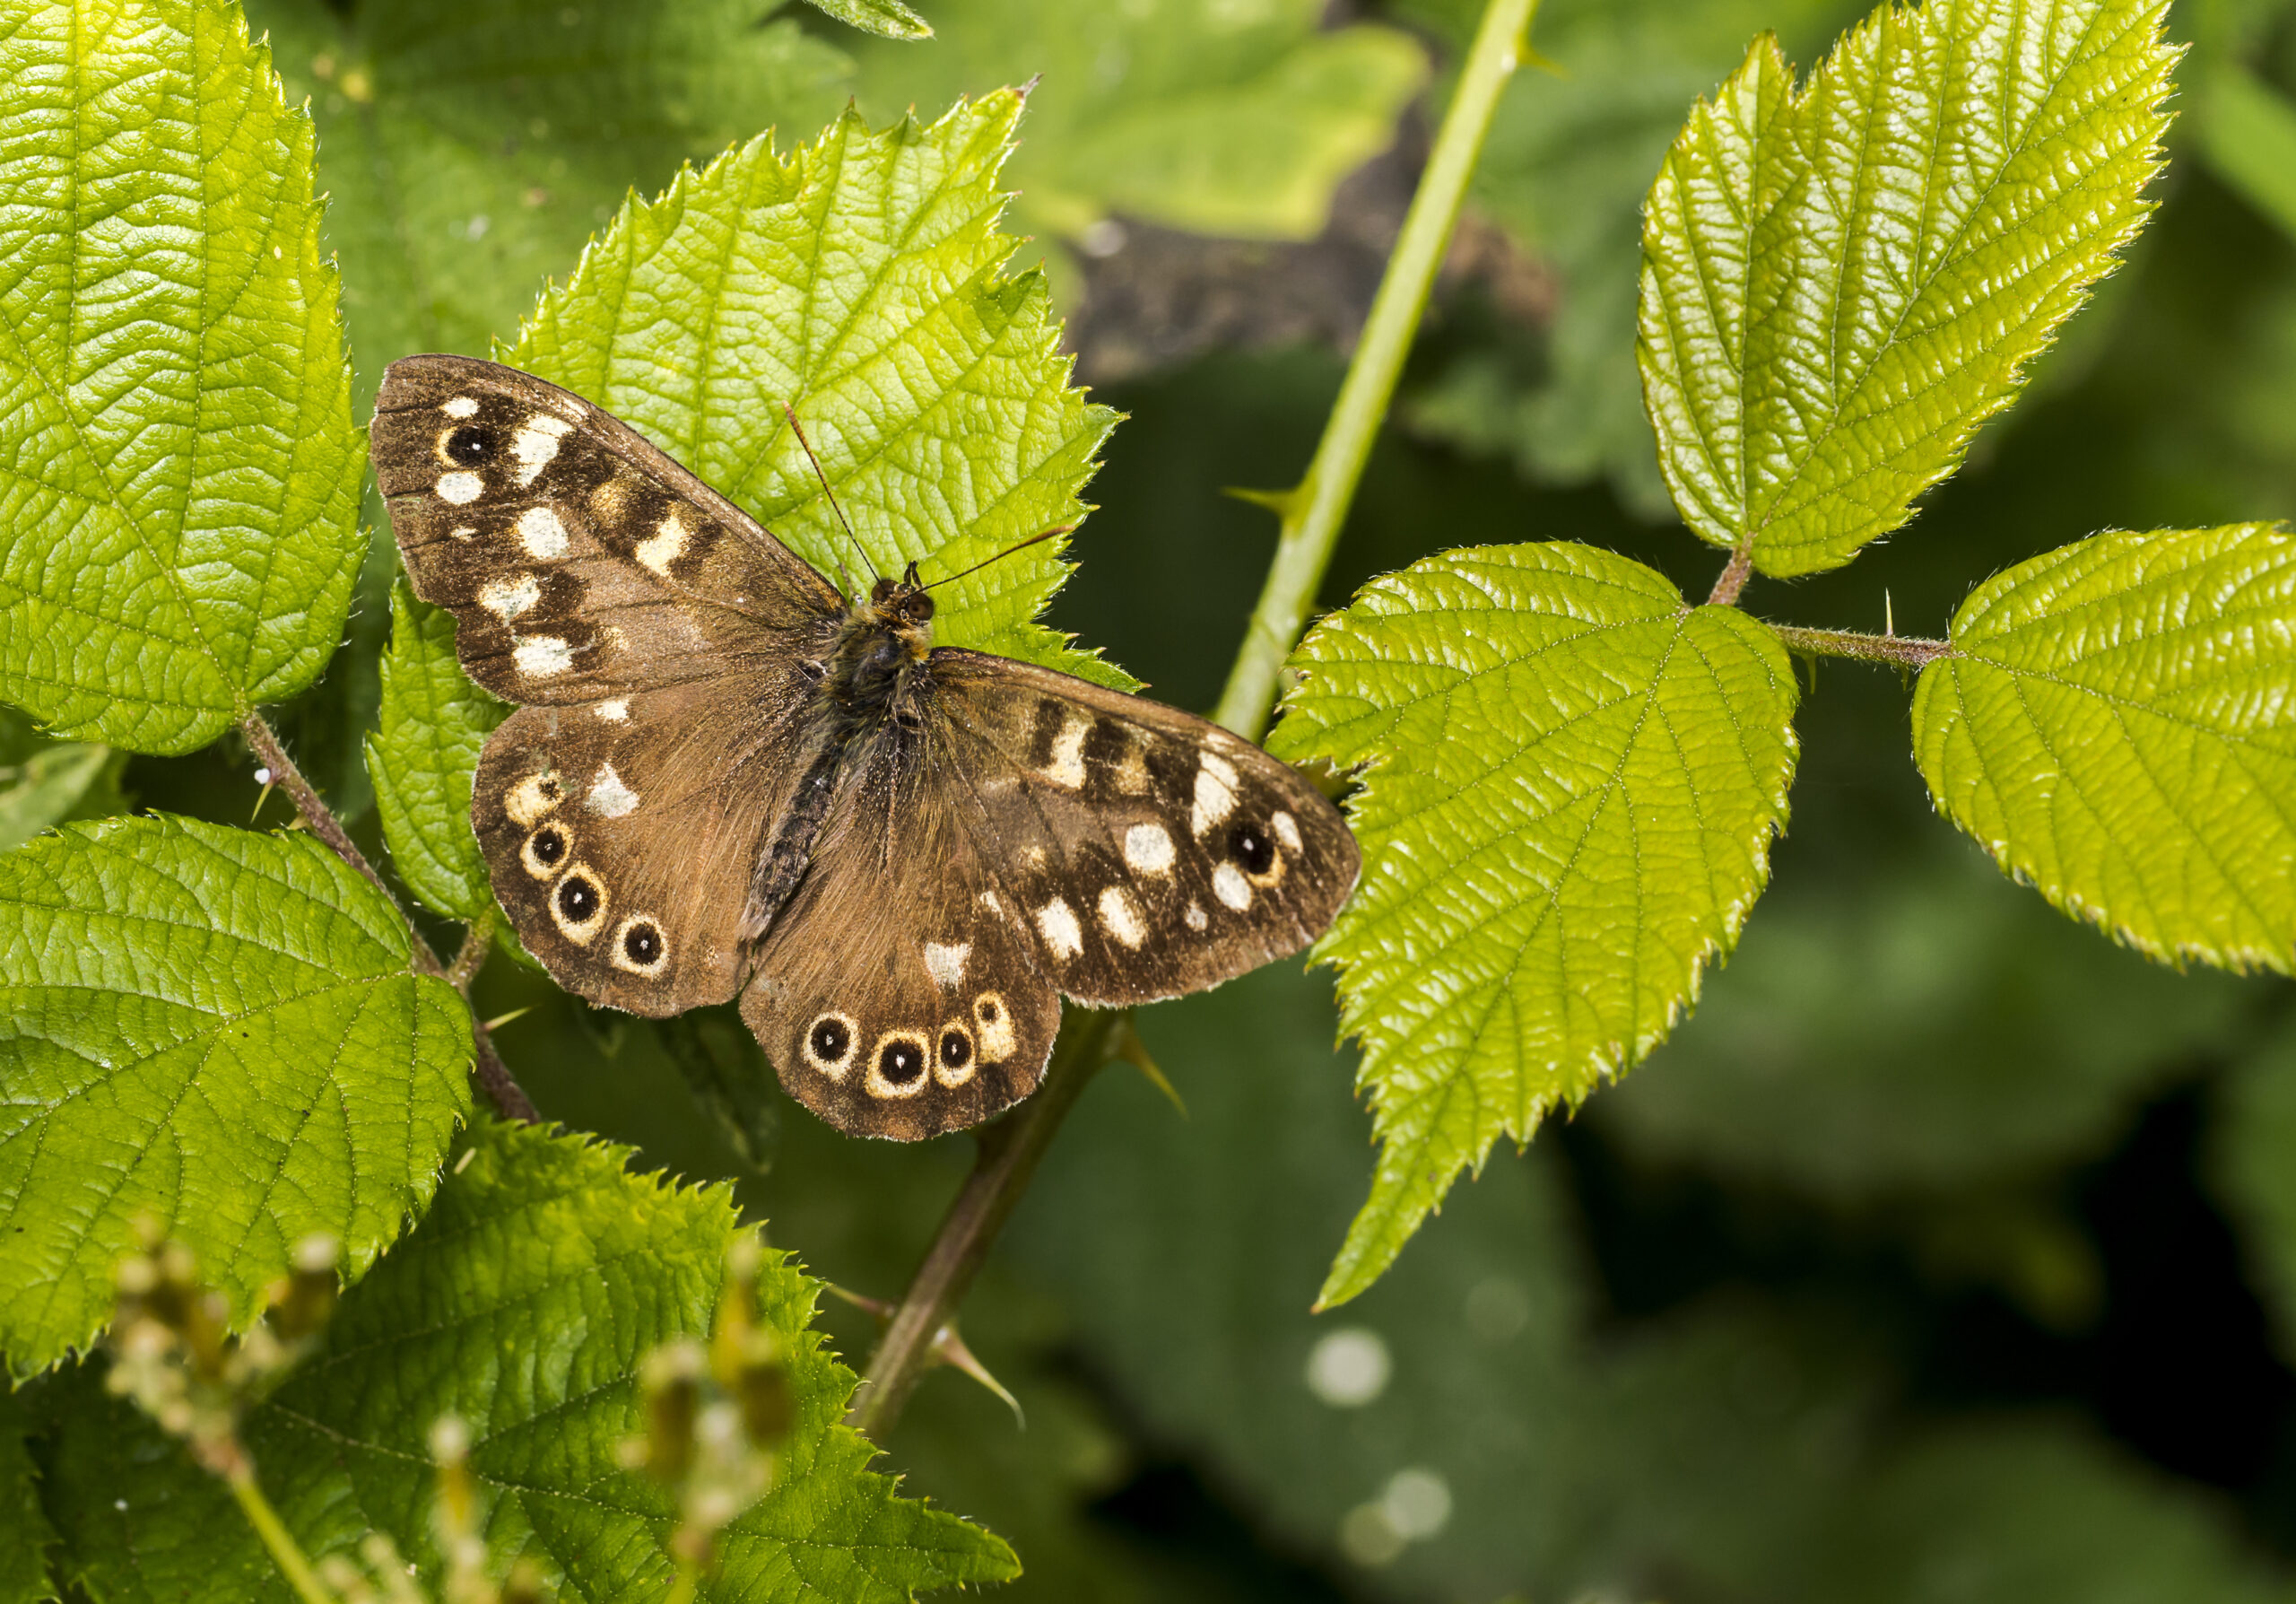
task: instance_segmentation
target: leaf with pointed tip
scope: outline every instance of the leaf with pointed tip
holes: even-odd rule
[[[237,8],[220,0],[137,0],[113,7],[25,10],[0,38],[0,76],[11,98],[0,150],[9,200],[0,230],[0,693],[68,736],[159,754],[202,746],[256,704],[282,699],[316,680],[336,645],[364,545],[355,525],[364,437],[352,426],[334,269],[320,259],[309,118],[285,109],[265,47],[250,43]]]
[[[472,776],[485,737],[508,710],[465,676],[455,656],[455,628],[451,615],[418,600],[402,580],[393,588],[391,642],[383,661],[379,728],[366,741],[366,758],[380,820],[397,874],[419,899],[438,912],[469,923],[492,913],[495,905],[485,862],[474,840],[470,819]]]
[[[1361,1076],[1383,1145],[1372,1189],[1320,1295],[1326,1304],[1351,1298],[1378,1277],[1456,1177],[1503,1134],[1525,1140],[1551,1109],[1570,1106],[1651,1050],[1696,998],[1700,968],[1730,946],[1766,879],[1770,837],[1783,825],[1796,751],[1792,667],[1773,632],[1730,607],[1687,606],[1671,582],[1648,567],[1591,547],[1555,544],[1482,548],[1435,556],[1374,583],[1311,631],[1292,661],[1301,676],[1269,745],[1279,755],[1365,771],[1349,813],[1365,857],[1361,885],[1317,951],[1340,966],[1344,1028],[1362,1042]]]
[[[2173,50],[2161,35],[2167,0],[1933,0],[1919,8],[1884,4],[1846,36],[1800,90],[1773,38],[1758,39],[1741,69],[1691,116],[1649,194],[1645,216],[1639,359],[1663,468],[1683,517],[1701,537],[1726,548],[1748,546],[1760,572],[1786,577],[1837,567],[1909,519],[1915,497],[1953,471],[1979,424],[2012,402],[2027,370],[2150,214],[2141,193],[2159,170]]]
[[[353,1549],[371,1528],[385,1531],[434,1584],[440,1570],[430,1520],[435,1487],[426,1441],[433,1420],[450,1412],[468,1423],[476,1523],[497,1577],[521,1554],[542,1564],[550,1591],[564,1600],[663,1599],[672,1591],[674,1505],[663,1487],[617,1462],[617,1445],[646,1430],[638,1366],[660,1344],[708,1332],[738,1219],[726,1188],[684,1188],[625,1169],[630,1151],[483,1119],[473,1126],[429,1216],[341,1304],[318,1351],[250,1417],[244,1435],[264,1486],[295,1539],[314,1556]],[[785,1260],[770,1260],[759,1276],[761,1322],[781,1337],[796,1416],[767,1495],[722,1532],[704,1597],[717,1600],[897,1604],[918,1591],[1008,1580],[1019,1568],[999,1539],[952,1515],[894,1495],[894,1480],[865,1468],[876,1451],[841,1419],[855,1381],[811,1329],[818,1286]],[[292,1600],[224,1489],[89,1376],[70,1378],[48,1500],[65,1539],[65,1571],[105,1600],[185,1602]]]
[[[2027,562],[1980,585],[1954,616],[1952,650],[1923,669],[1912,706],[1917,760],[1940,810],[1983,845],[2004,870],[2034,885],[2052,903],[2158,959],[2289,972],[2296,959],[2296,538],[2275,526],[2248,524],[2192,531],[2103,534]]]
[[[468,1016],[450,986],[410,972],[411,941],[395,911],[373,885],[309,836],[265,835],[178,818],[135,818],[71,826],[0,857],[0,1347],[16,1375],[32,1374],[90,1339],[111,1315],[114,1266],[135,1245],[134,1221],[149,1215],[195,1251],[239,1323],[257,1311],[265,1284],[288,1271],[292,1243],[309,1232],[332,1233],[354,1275],[369,1266],[430,1197],[448,1138],[468,1110]]]
[[[863,31],[891,39],[918,40],[933,37],[934,30],[921,16],[900,0],[808,0],[821,12]]]
[[[864,555],[875,572],[893,575],[916,560],[928,581],[952,575],[1044,530],[1078,522],[1087,509],[1076,498],[1116,414],[1071,388],[1040,271],[1003,272],[1019,241],[996,228],[1005,198],[997,183],[1023,104],[1018,92],[1004,91],[957,106],[929,127],[911,121],[875,132],[850,109],[813,142],[782,155],[764,135],[679,179],[654,201],[631,200],[564,285],[548,292],[506,361],[566,386],[619,415],[749,511],[829,576]],[[1035,619],[1070,568],[1053,540],[994,562],[937,594],[935,641],[1031,660],[1127,689],[1130,678]],[[797,412],[836,506],[785,419],[784,405]]]

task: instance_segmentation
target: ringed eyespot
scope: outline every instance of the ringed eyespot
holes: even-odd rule
[[[570,853],[570,842],[564,828],[555,824],[548,824],[536,830],[527,837],[521,849],[521,864],[536,879],[551,879]]]
[[[1275,860],[1276,850],[1272,837],[1249,822],[1239,822],[1231,830],[1229,842],[1231,853],[1249,875],[1259,876],[1266,874]]]
[[[474,466],[487,459],[492,453],[495,442],[492,432],[478,425],[466,423],[445,432],[440,441],[440,453],[447,460],[465,467]]]
[[[865,1085],[872,1094],[883,1098],[906,1098],[922,1091],[927,1083],[927,1048],[925,1039],[913,1032],[897,1031],[881,1036],[869,1067]]]
[[[616,935],[613,960],[616,967],[648,977],[659,973],[666,963],[666,944],[656,921],[642,915],[624,919]]]
[[[992,1065],[1007,1061],[1017,1049],[1017,1035],[1000,995],[995,992],[984,992],[974,998],[971,1012],[978,1034],[977,1055],[980,1062]]]
[[[976,1071],[972,1037],[961,1024],[952,1022],[943,1026],[937,1047],[935,1077],[944,1086],[953,1089],[970,1082]]]
[[[585,866],[578,864],[568,867],[550,898],[549,906],[552,920],[562,935],[578,945],[587,946],[601,928],[606,910],[607,895],[603,886]]]
[[[803,1042],[804,1056],[810,1067],[833,1080],[842,1079],[847,1071],[854,1038],[854,1024],[849,1017],[840,1014],[823,1014],[813,1022]]]

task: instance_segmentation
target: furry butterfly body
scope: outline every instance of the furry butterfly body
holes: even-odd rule
[[[1023,662],[930,643],[934,600],[911,570],[851,600],[742,511],[610,414],[528,374],[468,358],[419,355],[387,371],[372,429],[375,467],[415,592],[456,614],[460,659],[476,683],[519,706],[487,741],[474,782],[473,820],[498,896],[526,945],[566,988],[595,1002],[656,1017],[734,998],[791,1094],[848,1132],[910,1140],[972,1124],[1029,1094],[1041,1077],[1065,997],[1100,1007],[1144,1002],[1206,988],[1302,947],[1328,926],[1359,873],[1357,848],[1328,800],[1295,771],[1205,719]]]

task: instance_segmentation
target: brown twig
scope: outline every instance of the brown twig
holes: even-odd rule
[[[1748,540],[1733,549],[1731,555],[1710,592],[1706,605],[1734,606],[1752,572],[1752,541]]]
[[[259,711],[248,711],[240,725],[272,784],[289,794],[309,831],[378,889],[397,914],[410,941],[411,964],[416,973],[447,979],[463,990],[483,958],[491,929],[491,919],[472,926],[452,971],[440,961],[388,885],[349,836],[321,797],[300,772]],[[524,1123],[538,1122],[538,1112],[495,1052],[484,1026],[473,1017],[474,1059],[471,1073],[479,1088],[503,1117]]]
[[[1034,1095],[1006,1119],[980,1131],[976,1163],[876,1347],[847,1421],[879,1441],[889,1432],[919,1379],[935,1360],[935,1344],[1069,1110],[1094,1074],[1107,1060],[1112,1033],[1127,1013],[1073,1010],[1042,1083]]]

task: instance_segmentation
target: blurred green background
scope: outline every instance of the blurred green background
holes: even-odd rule
[[[1185,1111],[1122,1065],[1089,1089],[963,1312],[966,1336],[1027,1415],[949,1372],[930,1377],[887,1449],[918,1490],[1006,1534],[1029,1568],[1012,1597],[1052,1600],[2198,1600],[2296,1598],[2296,1013],[2286,981],[2167,972],[2057,918],[1933,816],[1906,749],[1906,689],[1892,673],[1829,664],[1802,706],[1804,760],[1772,891],[1678,1037],[1626,1081],[1461,1187],[1373,1294],[1326,1317],[1307,1306],[1368,1180],[1370,1153],[1326,975],[1283,964],[1138,1019]],[[311,98],[362,395],[388,359],[414,349],[486,350],[622,199],[770,123],[802,139],[852,95],[877,120],[1037,74],[1012,225],[1050,267],[1084,378],[1131,416],[1115,435],[1055,618],[1187,707],[1213,701],[1273,542],[1273,519],[1222,491],[1288,484],[1308,459],[1474,7],[1465,0],[926,0],[937,39],[894,45],[764,0],[668,0],[644,5],[250,0],[292,99]],[[1335,605],[1366,577],[1452,545],[1575,538],[1631,552],[1702,592],[1718,562],[1674,523],[1657,475],[1631,355],[1639,202],[1674,129],[1765,27],[1806,65],[1861,7],[1824,0],[1549,0],[1537,39],[1552,65],[1509,90],[1448,275],[1325,588]],[[1833,576],[1749,593],[1769,617],[1932,634],[1986,573],[2093,531],[2296,515],[2296,6],[2179,2],[2181,115],[2156,223],[1960,475],[1897,538]],[[639,1144],[648,1162],[691,1177],[735,1177],[773,1238],[840,1287],[897,1297],[970,1159],[968,1137],[909,1150],[843,1139],[784,1100],[730,1010],[657,1026],[592,1011],[505,959],[481,980],[504,1054],[548,1116]],[[17,722],[0,734],[0,846],[63,812],[145,806],[244,822],[258,802],[244,750],[134,762],[43,745]],[[364,840],[377,835],[357,745],[371,721],[389,540],[378,537],[346,651],[282,727]],[[824,1319],[857,1364],[873,1339],[868,1317],[832,1302]]]

